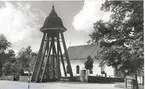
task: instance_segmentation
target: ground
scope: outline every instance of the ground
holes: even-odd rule
[[[30,89],[124,89],[122,88],[116,88],[115,85],[119,83],[104,84],[94,83],[88,83],[72,82],[50,82],[48,83],[30,83]],[[28,89],[28,83],[11,81],[4,81],[0,80],[0,89]]]

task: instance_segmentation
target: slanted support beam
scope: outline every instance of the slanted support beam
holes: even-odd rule
[[[61,59],[64,72],[64,75],[67,76],[67,74],[65,66],[64,60],[62,52],[59,41],[58,42],[58,47],[60,54]]]
[[[59,75],[58,75],[60,79],[61,74],[60,63],[60,58],[59,45],[59,32],[57,35],[57,57],[58,69]]]
[[[69,59],[69,57],[67,51],[66,46],[63,35],[63,34],[59,32],[54,34],[48,33],[44,33],[44,34],[41,44],[35,67],[31,81],[38,82],[51,81],[60,79],[61,77],[60,61],[61,61],[63,70],[65,76],[67,77],[67,73],[65,64],[65,62],[68,67],[69,72],[71,79],[73,79],[73,75],[70,62]],[[63,51],[64,53],[64,54],[62,53]],[[61,38],[61,42],[60,40]]]
[[[39,72],[38,69],[38,68],[40,65],[39,61],[40,61],[41,54],[43,46],[45,41],[44,42],[46,34],[47,33],[44,33],[41,43],[38,55],[36,59],[36,62],[33,73],[31,80],[31,82],[34,82],[36,77],[37,72]]]
[[[61,35],[63,45],[64,49],[64,53],[66,57],[66,60],[68,65],[70,77],[72,80],[74,79],[72,71],[71,64],[69,59],[68,52],[66,46],[64,37],[63,33],[60,33]]]
[[[42,71],[42,67],[45,55],[46,50],[48,43],[48,41],[45,41],[45,43],[43,47],[42,52],[40,59],[40,64],[37,71],[38,71],[36,74],[35,82],[40,82],[40,73],[42,73],[43,69]]]
[[[48,36],[48,41],[50,41],[50,42],[48,43],[48,45],[47,45],[47,56],[46,59],[47,60],[44,67],[44,69],[42,73],[42,76],[40,82],[43,82],[43,79],[44,79],[44,75],[47,74],[47,77],[49,77],[49,60],[50,60],[49,57],[50,57],[50,53],[52,48],[52,42],[50,41],[51,37]],[[49,45],[49,43],[51,44]],[[51,43],[50,42],[51,42]]]

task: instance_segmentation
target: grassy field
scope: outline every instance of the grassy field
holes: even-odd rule
[[[117,88],[128,89],[126,88],[125,88],[125,84],[123,83],[118,83],[120,84],[116,84],[115,87]],[[139,89],[144,89],[144,86],[140,85],[139,84]]]
[[[95,83],[88,83],[72,82],[50,82],[48,83],[30,83],[30,89],[120,89],[116,87],[115,87],[118,83],[103,84]],[[28,83],[11,81],[4,81],[0,80],[0,89],[28,89]]]

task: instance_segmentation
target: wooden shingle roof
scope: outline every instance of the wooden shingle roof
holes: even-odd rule
[[[90,54],[91,58],[94,58],[97,54],[99,51],[99,45],[97,44],[93,44],[91,45],[85,45],[75,46],[71,46],[68,48],[68,52],[70,60],[74,60],[77,59],[75,60],[80,59],[86,59]]]
[[[50,32],[54,31],[58,31],[63,32],[67,30],[64,26],[62,20],[61,19],[57,14],[54,8],[54,6],[52,6],[52,9],[49,15],[45,20],[44,24],[40,30],[40,31],[45,32],[49,32],[52,31]]]

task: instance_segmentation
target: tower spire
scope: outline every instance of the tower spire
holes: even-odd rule
[[[52,7],[54,10],[54,1]]]
[[[53,1],[52,8],[51,12],[49,16],[57,16],[57,12],[56,14],[54,7],[54,3]]]

